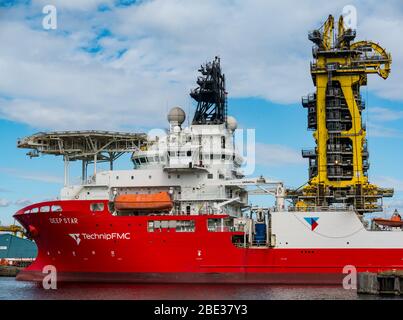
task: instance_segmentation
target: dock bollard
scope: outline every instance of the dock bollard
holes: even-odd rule
[[[398,272],[395,270],[377,273],[373,273],[367,272],[358,273],[357,284],[357,294],[376,294],[401,295],[403,288],[403,272]]]
[[[378,275],[375,273],[365,272],[361,272],[363,273],[358,273],[357,286],[357,293],[362,294],[378,294],[379,292],[379,288]]]

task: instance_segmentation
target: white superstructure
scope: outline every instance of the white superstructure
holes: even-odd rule
[[[184,111],[178,107],[172,109],[168,116],[169,128],[164,135],[150,138],[146,145],[133,153],[132,158],[134,166],[132,170],[112,170],[100,172],[89,178],[84,184],[75,186],[67,186],[61,190],[61,199],[112,199],[121,194],[148,194],[166,191],[170,193],[175,205],[171,214],[185,214],[226,213],[240,218],[243,209],[248,208],[248,197],[247,186],[260,185],[274,191],[273,187],[281,186],[280,182],[268,182],[264,179],[245,179],[241,169],[243,158],[237,151],[234,144],[234,133],[237,126],[235,118],[228,117],[227,123],[214,125],[193,125],[183,128],[184,116]],[[179,121],[172,116],[179,111],[183,116]]]

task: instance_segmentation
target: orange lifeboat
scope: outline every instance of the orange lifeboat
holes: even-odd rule
[[[372,220],[379,225],[391,227],[403,227],[403,222],[400,215],[396,210],[390,219],[386,219],[378,218]]]
[[[158,192],[160,193],[148,194],[132,194],[118,195],[115,199],[115,208],[118,210],[123,210],[156,211],[160,211],[171,210],[173,206],[173,203],[170,196],[168,192]]]

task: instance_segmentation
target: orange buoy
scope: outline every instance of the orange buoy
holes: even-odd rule
[[[158,192],[160,193],[148,194],[132,194],[118,195],[115,199],[115,208],[118,210],[133,210],[150,211],[154,211],[171,210],[173,206],[173,203],[170,196],[168,192]]]

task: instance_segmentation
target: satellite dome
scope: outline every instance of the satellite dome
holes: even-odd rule
[[[180,125],[185,121],[186,115],[184,111],[184,110],[179,107],[173,107],[169,112],[167,118],[169,123],[174,124]]]
[[[235,131],[237,128],[237,121],[234,117],[230,116],[228,116],[227,119],[227,128],[231,131]]]

